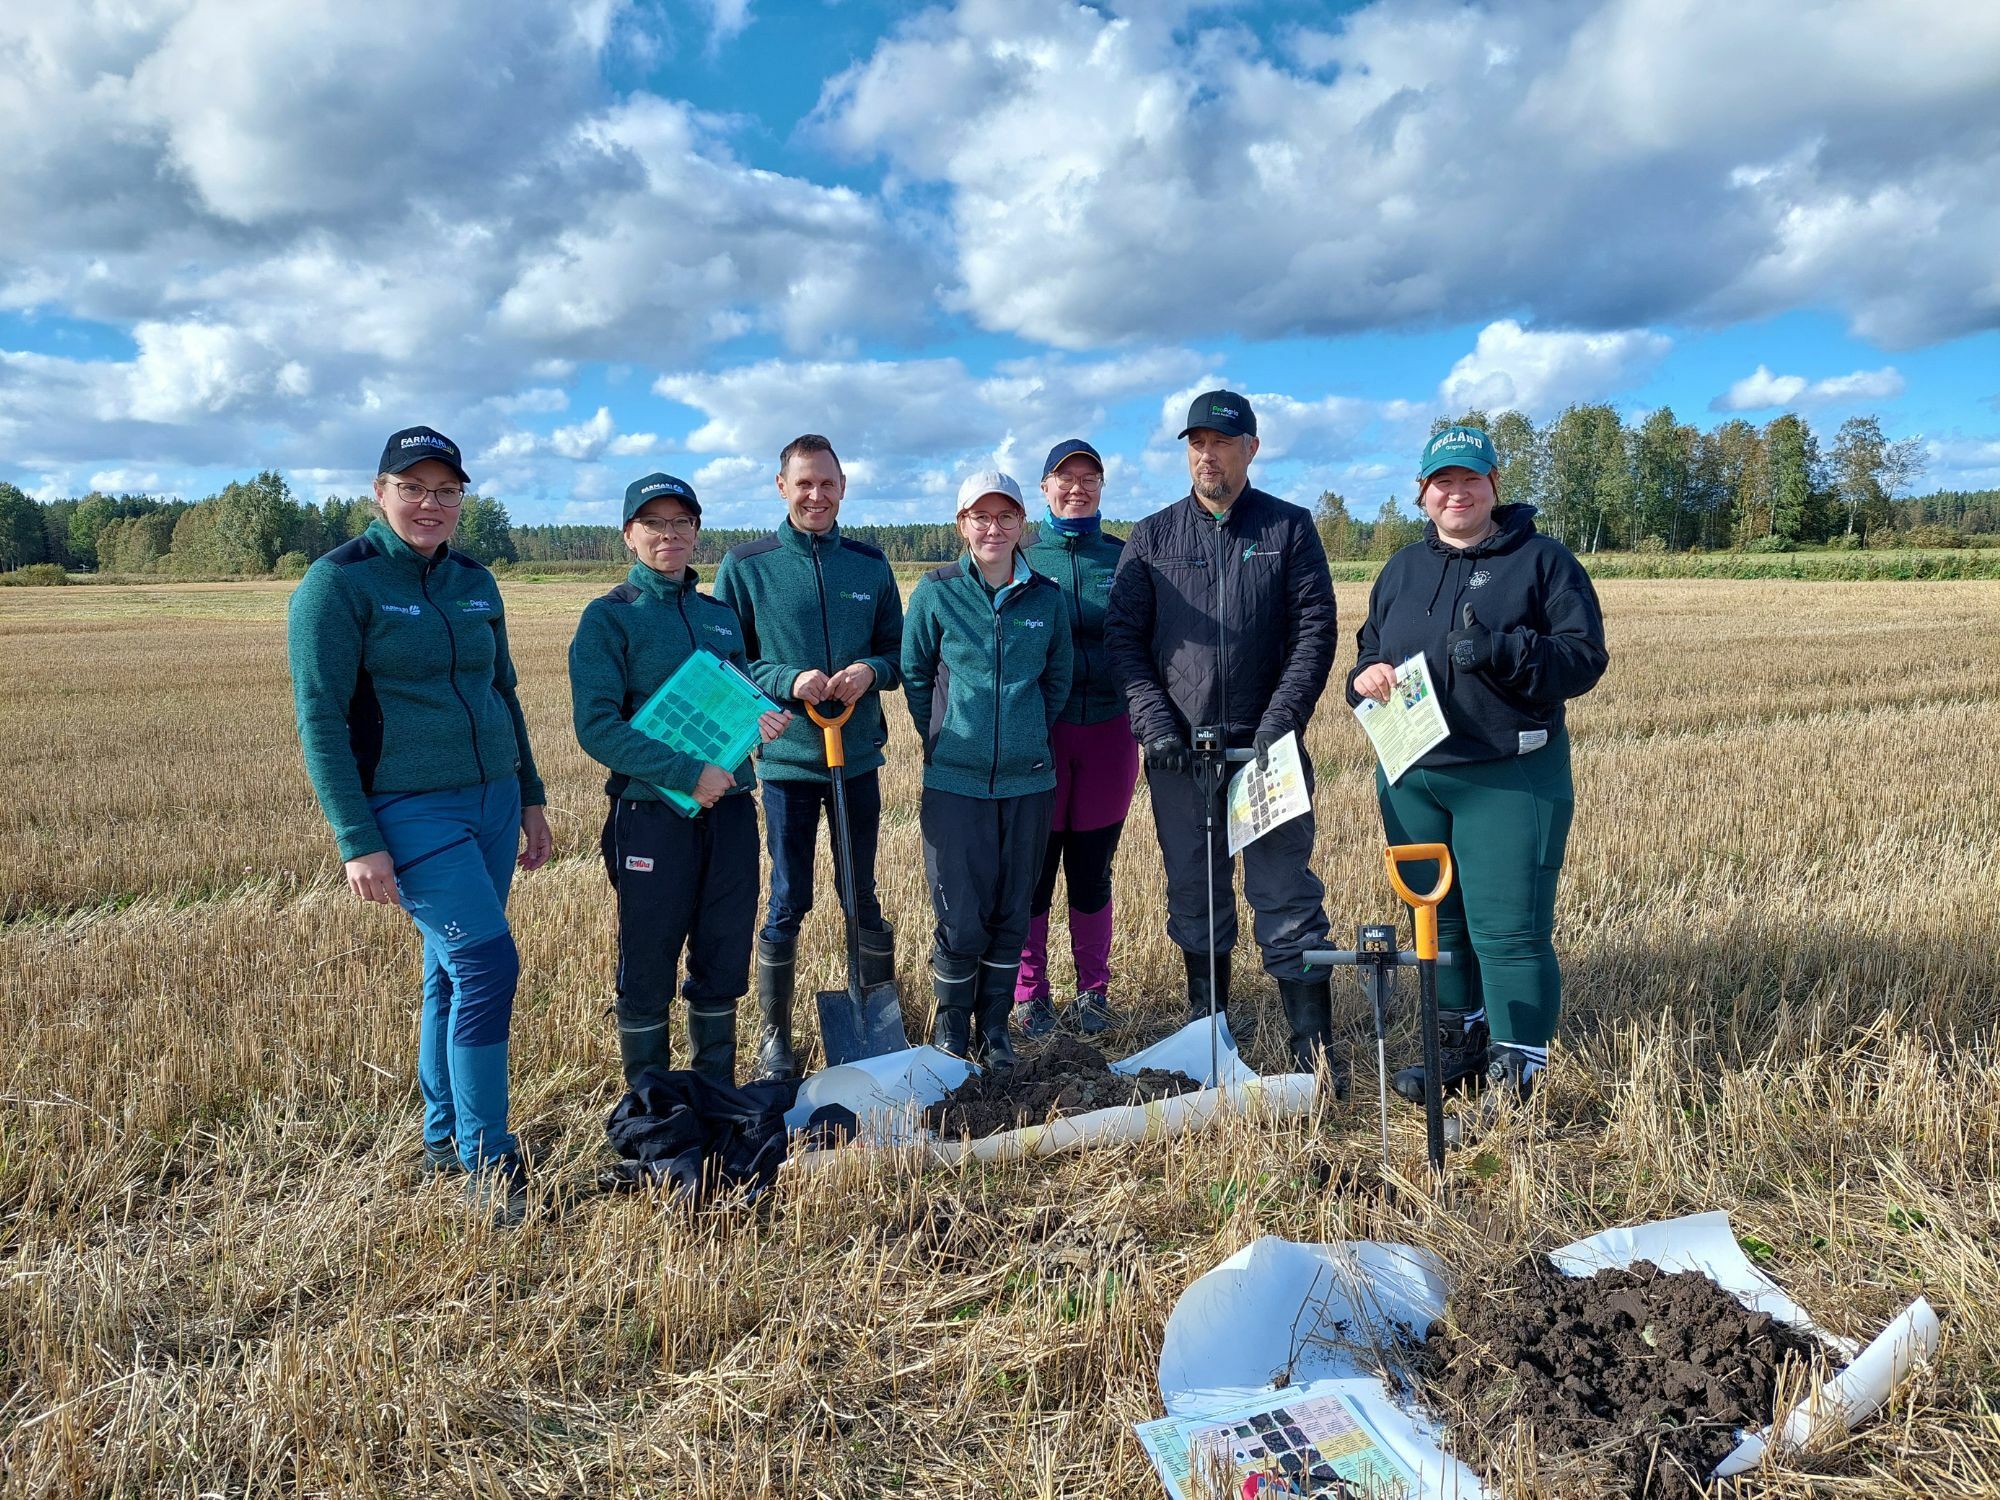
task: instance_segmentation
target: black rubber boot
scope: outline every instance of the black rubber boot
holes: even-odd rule
[[[617,1023],[623,1075],[628,1088],[633,1087],[641,1072],[649,1068],[665,1070],[671,1067],[670,1015],[663,1011],[656,1015],[631,1015],[621,1001],[614,1007]]]
[[[885,920],[879,930],[863,928],[859,933],[861,983],[866,988],[894,982],[895,976],[894,927]]]
[[[937,1005],[930,1044],[951,1055],[969,1061],[973,1060],[973,1016],[978,975],[976,964],[960,977],[939,968],[940,960],[934,956],[932,962],[932,979]]]
[[[736,1050],[736,1009],[731,1002],[718,1002],[713,1009],[698,1008],[690,1001],[687,1014],[687,1027],[693,1056],[691,1066],[694,1071],[710,1081],[728,1087],[733,1087]]]
[[[757,997],[762,1020],[762,1028],[756,1076],[758,1080],[786,1080],[798,1076],[798,1065],[793,1043],[793,1006],[797,939],[795,935],[776,942],[759,939],[756,946],[757,968]]]
[[[1183,950],[1188,990],[1188,1020],[1205,1020],[1209,1013],[1209,959],[1206,953]],[[1240,1051],[1247,1047],[1257,1032],[1254,1016],[1246,1006],[1240,1014],[1229,1013],[1230,1032]],[[1231,954],[1223,953],[1216,955],[1215,970],[1218,991],[1216,1009],[1228,1014],[1231,979]]]
[[[1336,1098],[1345,1098],[1349,1085],[1348,1068],[1333,1053],[1331,979],[1278,980],[1278,989],[1290,1032],[1290,1051],[1295,1066],[1302,1072],[1317,1072],[1323,1061]]]
[[[1475,1091],[1483,1085],[1489,1060],[1489,1029],[1484,1019],[1465,1027],[1460,1013],[1444,1012],[1439,1015],[1439,1045],[1444,1093]],[[1425,1074],[1421,1063],[1399,1070],[1392,1076],[1392,1088],[1403,1099],[1421,1105],[1425,1098]]]
[[[978,972],[975,1011],[974,1060],[990,1071],[1013,1068],[1018,1060],[1012,1044],[1010,1023],[1019,964],[1003,968],[982,962]]]

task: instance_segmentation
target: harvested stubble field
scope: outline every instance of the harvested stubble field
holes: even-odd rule
[[[0,1472],[19,1495],[1148,1496],[1156,1486],[1127,1424],[1155,1414],[1154,1367],[1165,1314],[1188,1281],[1257,1235],[1412,1240],[1472,1279],[1609,1224],[1724,1207],[1753,1254],[1834,1330],[1869,1335],[1920,1290],[1947,1318],[1941,1354],[1864,1433],[1741,1482],[1760,1497],[2000,1494],[2000,918],[1992,855],[2000,839],[2000,583],[1609,583],[1613,672],[1574,715],[1580,802],[1561,911],[1569,1016],[1543,1108],[1453,1162],[1445,1200],[1329,1189],[1374,1154],[1372,1080],[1307,1124],[1236,1123],[1195,1138],[1025,1164],[945,1169],[859,1163],[785,1184],[766,1213],[683,1214],[642,1198],[559,1200],[594,1174],[616,1083],[609,1003],[611,907],[595,853],[601,783],[570,737],[562,652],[591,586],[510,586],[524,697],[550,787],[559,859],[515,888],[525,975],[514,1031],[517,1118],[540,1155],[549,1211],[512,1233],[471,1223],[452,1187],[417,1185],[413,999],[418,955],[404,919],[347,897],[296,755],[283,662],[281,585],[0,592],[0,1310]],[[1363,742],[1334,702],[1315,723],[1322,873],[1337,931],[1387,914]],[[1133,1026],[1106,1039],[1115,1056],[1170,1026],[1180,967],[1159,933],[1161,882],[1143,804],[1119,860],[1116,974]],[[899,722],[881,864],[913,1033],[924,1025],[926,924],[909,734]],[[1519,1457],[1510,1494],[1597,1494],[1589,1459]],[[810,926],[802,993],[841,982],[832,910]],[[1401,1113],[1394,1147],[1407,1170],[1421,1163],[1421,1118]],[[1263,1063],[1277,1062],[1275,998],[1246,962],[1265,1019]],[[1358,1058],[1370,1059],[1358,990],[1340,991]],[[1350,632],[1365,589],[1339,589]]]

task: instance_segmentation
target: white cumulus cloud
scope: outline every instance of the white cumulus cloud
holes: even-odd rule
[[[1604,399],[1647,378],[1671,349],[1671,338],[1645,328],[1601,333],[1529,329],[1508,318],[1487,325],[1478,335],[1474,350],[1458,360],[1439,386],[1440,401],[1453,412],[1477,407],[1495,412],[1511,408],[1540,419],[1569,403]]]
[[[1813,380],[1796,374],[1778,375],[1761,363],[1751,374],[1733,383],[1728,390],[1711,401],[1709,409],[1720,412],[1742,412],[1783,408],[1802,409],[1896,399],[1905,391],[1905,380],[1894,366]]]

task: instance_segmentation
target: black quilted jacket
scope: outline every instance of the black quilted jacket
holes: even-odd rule
[[[1247,745],[1260,726],[1303,733],[1327,681],[1336,649],[1336,608],[1325,555],[1309,512],[1249,486],[1219,525],[1192,494],[1138,523],[1129,537],[1112,586],[1104,636],[1116,668],[1125,680],[1134,734],[1142,744],[1170,734],[1185,738],[1195,725],[1225,722],[1231,744]]]

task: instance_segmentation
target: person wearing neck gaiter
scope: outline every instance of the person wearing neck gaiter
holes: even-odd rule
[[[1122,685],[1103,640],[1110,586],[1125,542],[1101,527],[1104,468],[1097,449],[1079,438],[1056,445],[1047,456],[1041,486],[1050,514],[1035,543],[1024,552],[1031,568],[1053,581],[1064,597],[1075,656],[1070,694],[1050,732],[1056,779],[1049,841],[1030,909],[1030,924],[1015,993],[1015,1022],[1030,1036],[1046,1035],[1056,1024],[1047,947],[1054,892],[1059,874],[1066,877],[1070,950],[1076,973],[1075,999],[1066,1014],[1079,1031],[1097,1034],[1115,1022],[1109,999],[1113,915],[1111,870],[1138,776],[1138,747],[1132,736]]]

